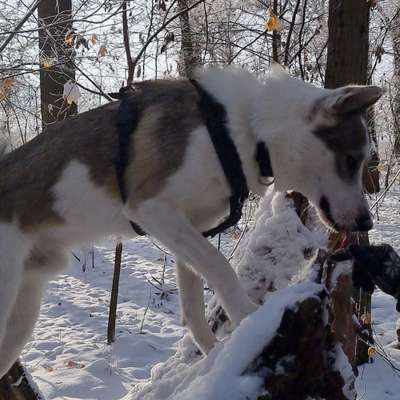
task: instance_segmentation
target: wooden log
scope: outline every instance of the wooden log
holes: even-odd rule
[[[318,296],[308,298],[299,304],[295,310],[289,309],[285,311],[280,326],[274,339],[268,343],[262,352],[253,362],[244,373],[256,373],[263,376],[265,393],[257,400],[306,400],[310,398],[323,398],[327,400],[343,400],[354,399],[355,395],[348,390],[349,386],[337,367],[338,360],[341,356],[338,352],[338,342],[332,330],[332,310],[330,306],[330,298],[326,291],[321,291]]]
[[[43,396],[38,389],[33,383],[29,374],[20,362],[21,361],[17,361],[11,368],[8,372],[0,381],[0,400],[44,400]]]

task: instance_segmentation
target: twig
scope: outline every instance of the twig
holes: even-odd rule
[[[151,288],[149,288],[149,293],[148,302],[142,318],[139,330],[139,334],[144,334],[143,329],[144,324],[146,315],[147,315],[148,310],[150,306],[151,298],[151,293],[152,295]]]
[[[130,48],[129,33],[128,27],[127,10],[127,5],[126,7],[127,0],[121,0],[123,1],[122,6],[122,13],[123,35],[123,39],[125,50],[127,61],[128,70],[127,85],[128,86],[132,83],[133,79],[134,71],[134,67]]]
[[[14,36],[18,33],[18,31],[24,24],[35,11],[39,5],[39,4],[41,0],[36,0],[23,18],[17,25],[15,28],[3,42],[0,47],[0,53],[2,53],[2,52],[10,42]]]
[[[133,62],[133,68],[135,69],[140,59],[145,52],[147,48],[151,43],[167,26],[181,15],[191,10],[196,7],[200,4],[204,2],[206,0],[199,0],[189,7],[177,13],[162,24],[148,39],[141,49]]]

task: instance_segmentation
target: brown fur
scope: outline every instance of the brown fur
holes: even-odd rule
[[[117,192],[114,174],[113,160],[117,149],[117,137],[114,123],[118,104],[112,103],[50,126],[47,131],[4,157],[0,162],[0,220],[10,221],[16,217],[22,230],[29,231],[31,228],[44,225],[62,224],[63,220],[52,208],[54,200],[51,190],[60,177],[64,168],[72,159],[76,159],[90,167],[90,171],[93,181],[100,185],[107,185]]]
[[[63,224],[63,218],[53,210],[54,198],[52,192],[53,186],[58,182],[64,169],[72,159],[88,166],[91,178],[95,184],[103,187],[115,197],[120,197],[115,171],[115,161],[119,154],[116,121],[119,102],[114,102],[50,126],[47,131],[4,157],[0,162],[0,221],[9,222],[16,218],[22,230],[29,231],[52,225]],[[137,85],[136,99],[142,118],[133,134],[131,162],[128,168],[128,188],[133,205],[154,195],[163,187],[167,177],[179,168],[183,161],[190,131],[202,123],[196,105],[197,93],[188,81],[180,80],[142,82]]]
[[[127,179],[129,190],[129,206],[134,207],[143,201],[154,196],[162,190],[168,177],[179,169],[184,160],[185,150],[189,140],[189,134],[203,123],[197,104],[198,95],[191,84],[186,81],[181,81],[177,84],[171,85],[172,81],[164,81],[159,85],[160,95],[168,92],[168,98],[164,101],[158,97],[158,102],[149,104],[145,114],[140,121],[132,141],[132,153],[131,162],[127,171]],[[146,93],[146,86],[142,90]]]

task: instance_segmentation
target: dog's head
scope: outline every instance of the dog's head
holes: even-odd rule
[[[272,122],[271,126],[265,121],[267,139],[277,190],[295,190],[307,197],[318,209],[321,219],[331,228],[341,231],[365,231],[371,229],[373,225],[367,202],[363,194],[362,175],[363,167],[369,156],[369,139],[367,128],[365,110],[380,98],[383,92],[379,87],[354,85],[332,90],[318,88],[291,77],[282,77],[267,84],[266,88],[275,92],[275,96],[268,95],[267,104],[260,104],[270,108],[267,112]]]

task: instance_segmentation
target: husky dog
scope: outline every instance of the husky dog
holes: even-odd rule
[[[207,94],[224,113],[224,128],[229,134],[248,188],[260,196],[266,190],[256,150],[260,143],[267,149],[277,190],[294,190],[302,193],[315,205],[325,223],[336,230],[368,230],[373,226],[361,182],[362,167],[370,152],[364,111],[381,97],[382,89],[372,86],[349,86],[333,90],[322,89],[288,76],[283,72],[273,72],[265,82],[240,69],[211,69],[197,73],[196,84],[186,79],[141,82],[134,86],[131,133],[129,141],[120,141],[117,124],[120,101],[114,102],[50,126],[46,132],[2,158],[0,162],[0,377],[4,374],[18,356],[31,333],[38,316],[42,294],[47,282],[64,269],[68,262],[67,252],[71,247],[109,235],[135,236],[130,220],[168,247],[175,255],[183,318],[201,350],[208,354],[216,340],[205,318],[202,277],[215,289],[234,327],[257,306],[249,299],[228,262],[201,233],[212,228],[229,213],[231,189],[210,135],[213,117],[200,103],[201,91]],[[124,153],[125,167],[122,173],[124,195],[122,199],[116,163]]]

